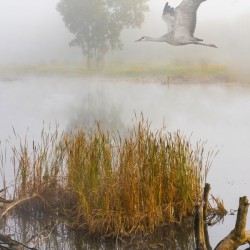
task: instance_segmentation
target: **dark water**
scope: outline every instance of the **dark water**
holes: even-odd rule
[[[188,136],[192,134],[192,141],[207,140],[207,148],[215,148],[220,151],[213,163],[208,180],[212,187],[213,194],[222,198],[227,209],[237,209],[239,197],[245,195],[250,196],[249,168],[250,160],[250,86],[235,84],[222,85],[214,83],[204,85],[194,84],[168,85],[135,83],[123,81],[119,82],[99,79],[94,79],[51,77],[31,77],[1,78],[0,83],[0,113],[1,121],[0,140],[4,145],[6,138],[13,135],[12,126],[21,137],[27,135],[29,139],[39,139],[42,128],[56,123],[60,124],[59,130],[68,129],[80,124],[87,126],[93,126],[95,120],[100,120],[105,128],[119,129],[122,133],[126,133],[128,127],[132,126],[135,113],[143,112],[144,117],[152,122],[152,129],[161,128],[164,122],[169,131],[179,130]],[[40,249],[127,249],[101,241],[81,241],[86,238],[70,232],[62,225],[58,225],[45,237],[41,238]],[[234,226],[236,216],[227,216],[223,224],[219,224],[209,229],[211,245],[215,246]],[[13,226],[12,232],[18,235],[14,230],[26,227],[20,233],[21,240],[30,237],[32,231],[36,232],[29,220],[19,219],[10,219],[8,223]],[[188,242],[184,249],[193,249],[193,236],[177,230],[180,234],[173,234],[173,242],[177,244],[182,244],[181,238]],[[13,177],[13,170],[7,161],[6,173],[7,180],[11,181]],[[171,248],[169,241],[163,249],[178,249],[177,245]],[[34,224],[47,227],[39,221]],[[250,228],[250,218],[248,218],[248,228]]]
[[[45,217],[37,214],[32,215],[29,211],[29,213],[16,214],[7,218],[1,222],[0,231],[6,235],[12,235],[18,241],[24,243],[30,247],[35,247],[39,249],[72,250],[88,249],[95,250],[106,250],[117,249],[121,250],[132,249],[168,249],[166,250],[182,249],[193,250],[195,246],[194,243],[194,236],[192,232],[192,221],[188,221],[182,225],[178,225],[178,224],[166,226],[162,228],[151,236],[144,237],[140,235],[129,240],[124,238],[115,240],[117,241],[105,239],[93,239],[85,233],[76,231],[72,231],[69,227],[57,221],[52,221]]]

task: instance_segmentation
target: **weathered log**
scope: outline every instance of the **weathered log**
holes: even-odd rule
[[[210,244],[209,236],[208,231],[208,227],[206,221],[207,217],[208,201],[209,193],[211,189],[211,187],[209,183],[206,183],[204,188],[203,199],[203,212],[204,228],[204,232],[205,242],[207,250],[212,250],[212,248]]]
[[[208,202],[208,198],[210,190],[211,189],[210,184],[206,183],[204,188],[203,197],[203,201],[201,204],[197,204],[195,207],[195,219],[194,226],[196,245],[196,249],[199,250],[210,250],[212,249],[209,241],[209,237],[206,222],[207,214]]]
[[[204,225],[204,232],[205,242],[207,250],[212,250],[212,248],[210,244],[209,235],[208,230],[208,226],[205,222]]]
[[[250,231],[245,231],[247,215],[248,212],[249,202],[246,196],[242,197],[240,197],[239,202],[239,206],[238,211],[235,228],[221,241],[218,244],[215,249],[216,250],[226,250],[224,249],[231,250],[235,250],[240,246],[249,242],[250,242]]]
[[[203,204],[197,204],[195,207],[195,218],[194,223],[196,246],[196,250],[207,250],[205,241],[204,232],[204,228],[203,211]]]
[[[204,201],[203,208],[203,220],[206,221],[207,217],[208,200],[208,198],[211,187],[209,183],[206,183],[204,188],[203,197],[203,203]]]

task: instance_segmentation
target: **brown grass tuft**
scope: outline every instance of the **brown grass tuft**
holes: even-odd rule
[[[198,143],[194,150],[189,140],[179,132],[168,133],[165,128],[155,131],[150,128],[150,124],[142,119],[130,132],[129,136],[124,139],[110,132],[104,132],[98,122],[96,129],[90,130],[81,129],[77,131],[58,134],[57,130],[53,133],[46,133],[42,131],[40,145],[33,142],[31,147],[26,139],[22,142],[19,138],[19,147],[13,147],[13,160],[16,176],[15,198],[20,198],[24,196],[36,194],[38,198],[32,199],[29,204],[25,204],[25,209],[36,211],[44,211],[61,216],[73,227],[87,230],[90,234],[99,235],[106,237],[129,236],[137,232],[149,233],[170,222],[181,222],[184,217],[194,214],[194,204],[200,201],[202,194],[202,189],[210,164],[208,159],[204,160],[204,144]]]

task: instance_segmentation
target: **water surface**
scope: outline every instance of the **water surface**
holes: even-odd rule
[[[239,197],[245,195],[250,196],[249,166],[250,162],[250,86],[233,83],[229,84],[222,84],[214,83],[202,85],[196,84],[162,85],[158,83],[145,83],[89,78],[48,76],[44,77],[32,76],[25,76],[14,78],[0,78],[0,114],[1,120],[0,141],[5,142],[6,138],[13,135],[13,128],[22,138],[27,134],[29,139],[38,139],[43,126],[59,124],[62,131],[80,125],[92,127],[98,119],[106,129],[118,129],[124,134],[133,123],[134,117],[142,112],[145,118],[152,122],[152,129],[162,128],[163,123],[167,125],[169,131],[179,130],[189,137],[192,133],[192,141],[207,140],[206,149],[213,148],[220,151],[212,165],[208,180],[212,187],[212,193],[222,198],[227,209],[237,209]],[[224,223],[215,226],[209,229],[211,243],[213,247],[233,228],[236,216],[227,216]],[[8,179],[12,179],[12,170],[10,164],[7,170]],[[250,228],[250,214],[248,220],[248,228]],[[95,249],[105,249],[101,246]]]

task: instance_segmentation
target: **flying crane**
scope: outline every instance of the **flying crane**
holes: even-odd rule
[[[168,33],[158,38],[148,37],[150,36],[144,36],[135,42],[149,41],[156,42],[165,42],[170,44],[174,46],[180,46],[190,44],[200,45],[212,47],[217,49],[217,46],[213,44],[207,44],[203,43],[202,44],[203,40],[195,37],[194,33],[196,26],[196,21],[197,11],[199,7],[202,2],[207,0],[183,0],[179,6],[174,9],[167,2],[163,10],[162,18],[167,23]]]

